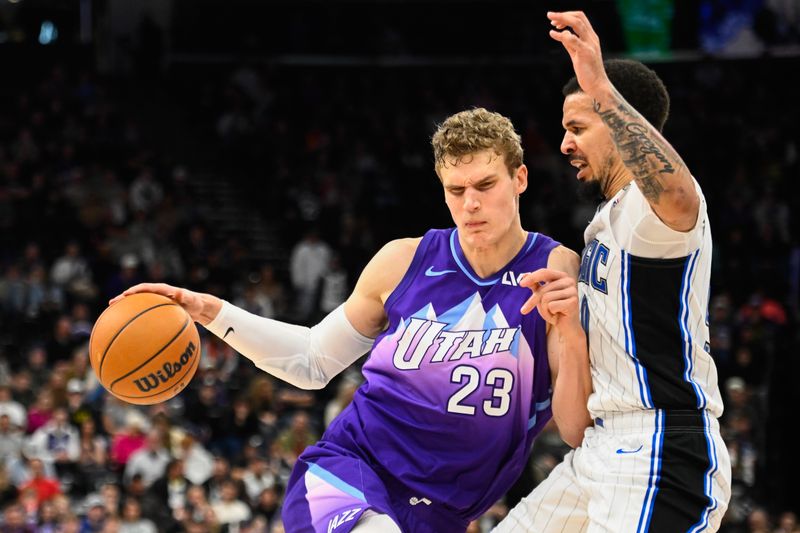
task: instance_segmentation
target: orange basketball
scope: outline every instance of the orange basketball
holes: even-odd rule
[[[153,404],[163,402],[177,395],[189,382],[198,368],[200,357],[199,335],[196,326],[184,309],[166,297],[151,293],[138,293],[127,297],[107,308],[96,321],[90,337],[90,358],[91,364],[100,382],[113,395],[125,401],[136,404]]]

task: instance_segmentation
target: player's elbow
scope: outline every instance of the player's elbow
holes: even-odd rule
[[[572,418],[566,418],[554,416],[560,438],[568,445],[572,448],[576,448],[580,446],[583,440],[586,428],[591,425],[591,419],[587,412],[579,415],[574,414]]]
[[[284,367],[275,366],[272,361],[268,359],[259,361],[255,361],[257,367],[266,372],[280,379],[293,386],[303,390],[319,390],[325,388],[333,377],[324,372],[312,359],[305,356],[297,356],[293,357],[295,364]]]
[[[562,440],[569,446],[574,449],[580,446],[583,440],[584,430],[579,431],[575,430],[566,431],[560,430],[559,433]]]

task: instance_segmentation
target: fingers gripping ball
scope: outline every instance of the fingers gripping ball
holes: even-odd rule
[[[163,402],[177,395],[190,381],[197,369],[200,358],[200,347],[199,336],[196,326],[185,310],[167,297],[150,293],[137,293],[123,299],[107,308],[97,320],[93,328],[90,341],[90,358],[91,364],[100,382],[113,395],[125,401],[136,404],[153,404]]]

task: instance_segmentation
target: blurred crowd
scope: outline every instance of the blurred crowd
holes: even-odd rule
[[[550,234],[577,251],[594,206],[574,199],[574,172],[559,155],[561,83],[569,77],[566,65],[543,63],[523,72],[491,66],[394,69],[268,68],[253,64],[164,78],[163,84],[185,121],[186,133],[206,155],[203,170],[162,150],[143,131],[139,116],[119,107],[114,84],[91,73],[54,68],[22,89],[3,88],[0,118],[0,532],[279,532],[282,492],[295,459],[348,403],[362,379],[356,365],[321,391],[303,391],[268,376],[201,327],[202,360],[194,380],[178,397],[160,405],[137,407],[114,399],[98,384],[89,362],[87,341],[94,321],[111,297],[139,281],[162,281],[219,295],[256,314],[310,325],[345,300],[365,262],[386,240],[449,225],[427,145],[435,123],[459,109],[481,105],[510,116],[523,138],[532,184],[521,205],[524,226]],[[799,231],[791,179],[800,169],[796,106],[786,106],[792,93],[781,72],[798,66],[797,60],[667,64],[657,66],[674,99],[666,132],[704,188],[711,215],[715,252],[711,308],[711,352],[717,362],[726,408],[722,423],[733,466],[734,491],[723,532],[797,532],[795,487],[798,462],[786,431],[797,402]],[[256,207],[278,231],[286,262],[260,262],[213,225],[192,191],[199,172],[236,185],[242,207]],[[551,426],[537,439],[528,469],[505,498],[470,529],[485,531],[546,475],[568,450]]]

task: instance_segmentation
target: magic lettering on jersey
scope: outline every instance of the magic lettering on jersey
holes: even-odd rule
[[[431,363],[458,361],[465,357],[474,358],[492,355],[497,353],[510,351],[519,328],[495,328],[484,330],[445,331],[447,323],[417,318],[411,318],[397,345],[393,355],[394,366],[400,370],[418,370],[426,355],[435,347],[434,351],[427,361]]]
[[[598,240],[594,239],[583,249],[578,281],[584,283],[605,294],[608,294],[608,286],[606,278],[601,275],[599,271],[601,266],[605,269],[608,263],[609,257],[609,247]]]

